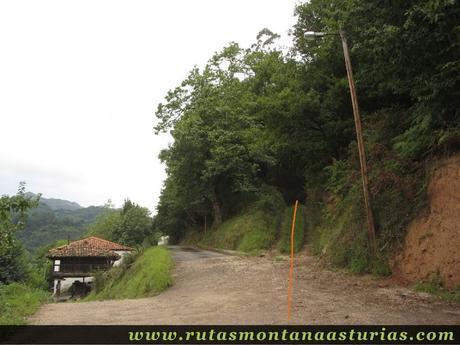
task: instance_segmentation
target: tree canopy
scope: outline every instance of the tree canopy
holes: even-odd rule
[[[105,212],[98,216],[95,221],[87,229],[86,235],[96,236],[131,246],[141,245],[146,239],[153,234],[152,221],[149,210],[134,203],[128,199],[124,203],[122,209],[107,208]]]
[[[40,196],[34,197],[27,197],[25,193],[25,183],[21,182],[17,194],[13,196],[3,195],[0,198],[0,283],[8,283],[27,279],[28,271],[24,250],[16,238],[16,232],[24,228],[28,210],[36,206]]]
[[[180,85],[168,92],[163,103],[157,107],[155,132],[169,131],[175,141],[159,155],[166,166],[167,174],[153,226],[178,240],[190,229],[203,228],[206,221],[212,219],[215,228],[259,199],[265,186],[275,187],[289,204],[295,200],[323,207],[323,211],[318,210],[323,220],[334,219],[344,208],[345,199],[354,207],[362,202],[359,186],[359,162],[357,157],[352,109],[341,43],[336,33],[342,28],[347,34],[363,121],[366,148],[369,156],[371,186],[381,250],[401,234],[411,212],[408,208],[423,189],[421,162],[429,156],[456,151],[460,147],[459,82],[459,4],[453,0],[370,1],[360,0],[311,0],[294,8],[298,20],[292,30],[293,46],[288,51],[277,46],[278,35],[267,29],[262,30],[250,48],[242,48],[236,43],[231,43],[215,54],[202,69],[195,67]],[[312,41],[305,39],[305,31],[319,31],[332,34]],[[333,204],[337,212],[328,213]],[[356,210],[357,220],[364,216]]]

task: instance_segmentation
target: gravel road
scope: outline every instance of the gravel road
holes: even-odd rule
[[[167,247],[172,251],[175,262],[178,263],[183,261],[187,261],[204,259],[222,257],[226,255],[212,251],[205,250],[199,249],[193,247],[171,246]]]
[[[293,305],[291,322],[287,322],[287,293],[289,262],[288,257],[269,253],[263,257],[240,257],[178,247],[172,247],[177,264],[174,273],[175,283],[171,288],[157,296],[139,299],[76,303],[55,303],[44,305],[29,321],[33,324],[172,324],[387,324],[460,324],[460,305],[450,305],[428,295],[416,293],[406,288],[391,286],[390,281],[369,276],[356,276],[324,269],[318,259],[305,252],[297,255],[295,263]]]

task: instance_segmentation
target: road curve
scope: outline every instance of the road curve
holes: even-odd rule
[[[269,253],[263,257],[240,257],[187,248],[171,246],[176,261],[173,286],[159,295],[140,299],[113,300],[78,303],[54,303],[45,305],[28,321],[33,324],[56,325],[60,324],[75,325],[120,325],[241,324],[286,324],[288,277],[290,266],[289,257]],[[384,279],[368,276],[357,276],[345,273],[325,270],[319,259],[304,252],[296,256],[294,266],[294,281],[292,299],[292,317],[289,322],[295,324],[443,324],[460,324],[460,305],[447,303],[428,295],[420,294],[406,288],[394,286]]]
[[[171,245],[167,247],[172,253],[175,261],[178,262],[197,260],[203,259],[223,257],[227,255],[211,251],[199,249],[192,247],[179,246]]]

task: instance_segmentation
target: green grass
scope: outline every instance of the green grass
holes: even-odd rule
[[[284,212],[283,217],[280,228],[280,239],[278,243],[278,248],[281,253],[290,253],[291,238],[291,234],[293,211],[294,207],[292,206],[286,208]],[[295,226],[294,237],[294,251],[296,252],[300,251],[302,247],[304,242],[305,228],[305,216],[304,209],[303,205],[299,205],[297,209]]]
[[[415,285],[415,290],[419,292],[423,292],[431,294],[439,297],[449,302],[460,303],[460,287],[452,291],[447,290],[443,288],[435,282],[422,282]]]
[[[344,268],[351,272],[356,274],[371,273],[378,275],[389,275],[388,265],[383,260],[372,260],[369,256],[365,218],[363,214],[363,208],[359,197],[360,190],[357,188],[352,188],[343,199],[336,200],[327,205],[321,210],[321,220],[309,230],[309,238],[312,244],[314,253],[321,256],[334,267]]]
[[[204,247],[219,249],[233,250],[251,255],[256,255],[263,251],[274,247],[279,239],[279,231],[286,205],[282,195],[277,189],[272,186],[262,186],[258,194],[250,200],[247,200],[244,207],[240,207],[238,212],[234,212],[232,217],[226,220],[217,228],[208,227],[206,233],[201,229],[187,229],[185,235],[182,239],[181,244],[186,245],[196,245]]]
[[[150,296],[157,294],[164,290],[172,284],[172,279],[171,272],[173,265],[173,261],[169,252],[165,247],[159,246],[149,248],[126,260],[120,267],[114,267],[110,271],[96,275],[94,283],[94,289],[84,301],[111,299],[138,298]]]
[[[262,250],[271,248],[277,237],[277,229],[280,218],[276,215],[268,214],[261,210],[251,210],[248,213],[234,217],[226,221],[217,229],[205,235],[202,240],[201,244],[212,247],[234,250],[255,254]]]
[[[0,325],[20,325],[26,323],[25,318],[33,314],[38,309],[40,305],[46,301],[49,295],[43,290],[32,288],[19,283],[14,283],[7,285],[0,285]]]

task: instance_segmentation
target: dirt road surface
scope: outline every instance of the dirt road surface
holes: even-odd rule
[[[319,324],[460,324],[460,305],[450,305],[426,294],[420,294],[401,287],[390,287],[387,280],[366,276],[356,276],[324,269],[317,258],[304,252],[298,255],[295,261],[293,305],[291,322],[287,322],[287,294],[289,263],[288,257],[269,254],[263,257],[236,257],[205,251],[173,247],[173,251],[176,259],[175,282],[171,288],[157,296],[133,300],[118,300],[77,303],[68,302],[48,304],[42,307],[29,321],[33,324],[144,324]]]

